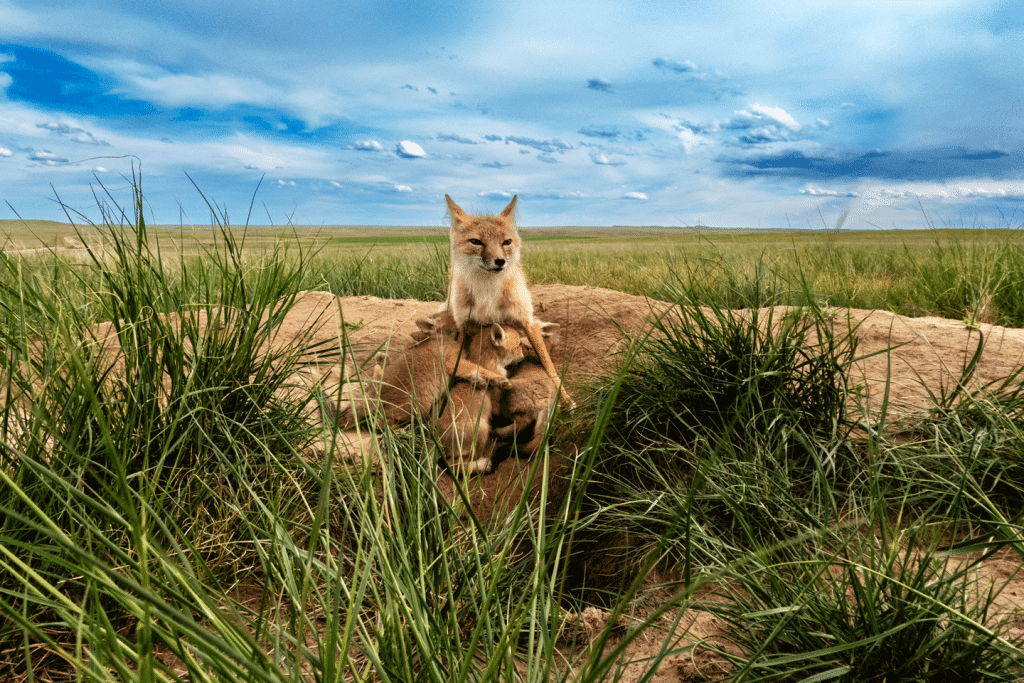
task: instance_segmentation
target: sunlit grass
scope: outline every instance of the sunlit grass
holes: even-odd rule
[[[596,379],[590,399],[560,422],[531,463],[540,478],[539,501],[524,494],[506,518],[485,525],[440,490],[429,428],[381,429],[382,454],[376,465],[345,462],[302,407],[325,397],[288,384],[310,342],[271,354],[267,342],[301,290],[437,301],[444,293],[448,256],[442,236],[396,230],[370,243],[324,230],[232,226],[215,210],[216,229],[151,228],[137,184],[128,204],[102,200],[99,220],[78,229],[86,254],[0,254],[0,679],[15,681],[600,681],[613,679],[625,648],[633,641],[661,639],[648,671],[692,646],[671,633],[691,609],[713,610],[728,628],[714,647],[735,680],[1020,680],[1022,643],[1003,633],[1013,615],[999,612],[1001,583],[985,584],[975,569],[990,554],[1024,557],[1024,394],[1017,376],[972,394],[934,392],[934,409],[902,423],[878,409],[869,422],[852,411],[848,372],[857,352],[854,334],[832,332],[836,305],[1020,324],[1024,259],[1017,231],[944,231],[822,234],[689,233],[628,238],[593,229],[576,242],[526,230],[526,264],[533,282],[599,286],[661,298],[675,304],[648,334],[638,330],[611,376]],[[618,581],[600,581],[576,567],[580,551],[622,549]],[[579,614],[594,601],[602,606],[612,627],[586,635]],[[643,608],[635,598],[661,580],[661,603]],[[546,478],[548,458],[567,458],[563,482]],[[796,305],[788,314],[756,310],[771,303]],[[339,362],[347,351],[341,338],[332,348]],[[612,632],[619,616],[629,613],[629,626]]]

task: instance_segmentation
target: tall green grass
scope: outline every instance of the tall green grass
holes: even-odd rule
[[[601,380],[588,405],[562,417],[530,464],[535,481],[502,518],[481,522],[469,506],[470,478],[448,493],[441,486],[429,428],[380,429],[377,463],[347,461],[303,407],[324,397],[320,388],[291,385],[309,352],[343,363],[346,339],[314,349],[307,338],[284,350],[270,343],[278,324],[304,288],[393,297],[440,298],[447,272],[445,251],[431,247],[417,258],[358,252],[345,260],[305,248],[246,251],[246,234],[211,207],[217,234],[199,255],[163,253],[147,227],[139,177],[125,208],[101,193],[88,260],[75,262],[0,256],[0,678],[15,681],[604,681],[618,678],[631,643],[654,641],[645,679],[652,680],[659,665],[698,646],[717,655],[733,680],[1018,680],[1022,643],[1005,634],[1013,615],[999,612],[1001,584],[985,584],[978,566],[997,553],[1024,555],[1024,394],[1017,376],[975,392],[936,392],[934,411],[902,424],[885,412],[857,410],[848,370],[858,353],[855,334],[822,304],[841,303],[820,285],[834,275],[883,268],[906,275],[906,257],[919,259],[918,277],[947,266],[921,291],[923,306],[963,307],[971,298],[936,302],[958,282],[990,292],[988,312],[1012,286],[997,267],[1012,248],[985,254],[966,244],[935,258],[823,247],[790,261],[759,246],[741,258],[710,245],[702,257],[673,252],[626,258],[635,286],[676,304],[625,349],[617,372]],[[677,638],[690,609],[714,612],[726,627],[722,638],[696,645]],[[541,256],[534,280],[602,277],[620,267],[606,256],[595,270],[550,251],[565,269],[550,271]],[[596,577],[580,556],[619,547],[627,560],[602,558],[618,580]],[[579,615],[596,598],[607,612],[605,630],[587,634]],[[799,303],[792,311],[760,311],[760,306]],[[656,589],[662,597],[655,606],[638,599]]]

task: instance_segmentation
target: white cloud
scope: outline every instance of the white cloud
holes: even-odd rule
[[[652,63],[656,68],[666,71],[670,71],[676,73],[692,73],[698,70],[697,65],[691,61],[687,60],[679,61],[662,58],[655,58]]]
[[[256,78],[224,74],[197,75],[160,72],[153,73],[149,67],[145,69],[151,73],[139,73],[137,67],[122,74],[129,95],[169,107],[190,106],[205,106],[221,108],[234,104],[243,103],[276,107],[290,98],[291,94]]]
[[[640,192],[629,192],[624,195],[624,198],[639,200],[643,200],[645,201],[649,199],[646,193]]]
[[[12,156],[13,152],[10,150],[6,148],[0,147],[0,157],[8,157]]]
[[[406,140],[398,142],[395,152],[401,157],[406,158],[423,158],[427,156],[427,154],[419,144]]]
[[[754,114],[761,117],[767,118],[776,122],[795,132],[800,130],[801,126],[794,118],[781,108],[756,104],[751,107]]]
[[[383,152],[384,148],[377,140],[361,140],[346,146],[347,149],[362,151]]]
[[[813,196],[849,197],[854,198],[859,196],[859,193],[852,191],[839,191],[814,187],[808,187],[798,191],[802,194]]]
[[[292,187],[296,186],[295,181],[286,181],[280,178],[277,182],[278,187]]]
[[[108,169],[104,167],[100,166],[95,166],[97,167],[94,167],[93,171],[97,173],[107,173]]]
[[[453,142],[470,145],[476,145],[478,143],[470,139],[462,137],[456,134],[437,133],[436,140],[443,142]]]
[[[626,162],[622,161],[611,161],[605,153],[593,153],[590,155],[594,164],[598,165],[617,166],[625,165]]]
[[[399,184],[400,185],[395,185],[395,191],[400,192],[412,192],[413,190],[411,186],[407,185],[403,185]]]
[[[42,162],[51,165],[65,164],[69,163],[69,160],[50,152],[33,152],[29,155],[29,159]]]

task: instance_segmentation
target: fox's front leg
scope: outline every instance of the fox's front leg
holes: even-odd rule
[[[544,369],[552,380],[557,383],[559,389],[560,399],[563,404],[570,409],[575,408],[575,403],[569,395],[562,385],[560,375],[556,370],[550,358],[546,344],[544,342],[540,324],[536,320],[524,326],[527,337],[532,345]]]

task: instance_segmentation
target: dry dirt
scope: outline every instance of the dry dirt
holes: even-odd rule
[[[929,390],[936,393],[943,387],[951,387],[976,350],[980,332],[987,343],[974,381],[975,385],[1004,379],[1024,364],[1024,330],[985,325],[971,331],[962,321],[933,318],[909,318],[882,311],[836,309],[836,326],[857,325],[858,355],[867,357],[856,364],[852,383],[862,385],[862,402],[871,411],[880,406],[887,381],[891,413],[911,414],[929,407]],[[606,289],[574,286],[548,285],[532,287],[537,318],[561,324],[561,340],[550,350],[555,365],[563,368],[571,391],[608,367],[623,344],[623,330],[636,333],[644,329],[651,315],[666,310],[667,304]],[[408,300],[384,300],[373,297],[337,297],[321,291],[303,295],[280,329],[277,344],[284,344],[312,325],[318,327],[318,339],[338,339],[343,321],[358,328],[345,332],[354,346],[356,360],[361,363],[382,348],[399,349],[410,345],[415,320],[436,313],[439,304]],[[496,463],[494,473],[476,477],[468,488],[478,513],[483,519],[498,518],[504,504],[519,499],[531,461],[511,456]],[[720,672],[711,653],[700,648],[665,660],[652,680],[665,682],[713,679]],[[1002,597],[1006,607],[1015,607],[1024,595],[1024,582],[1016,555],[990,560],[982,569],[982,579],[1011,580]],[[709,613],[692,610],[683,619],[680,626],[691,642],[712,641],[723,647],[719,622]],[[620,681],[634,681],[641,677],[648,666],[642,661],[658,652],[662,638],[639,638],[627,651],[624,659],[637,661],[626,666]],[[584,632],[597,632],[608,615],[591,607],[580,618]],[[335,383],[341,378],[337,364],[321,366],[320,374],[328,374]],[[353,437],[347,444],[353,451],[368,450],[366,442]],[[548,468],[553,474],[564,469],[565,462],[553,457]],[[441,485],[450,489],[452,483],[442,474]]]

